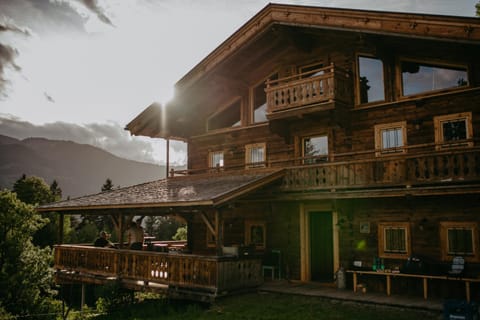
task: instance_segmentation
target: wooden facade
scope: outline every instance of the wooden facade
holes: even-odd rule
[[[274,249],[281,252],[281,277],[301,281],[333,282],[338,268],[370,270],[376,266],[384,272],[402,272],[410,256],[421,257],[425,267],[421,271],[435,275],[446,274],[454,256],[464,256],[467,261],[465,271],[471,279],[480,277],[479,201],[480,184],[480,20],[473,18],[378,12],[269,4],[203,60],[177,83],[175,97],[166,110],[152,105],[126,126],[132,134],[188,141],[188,170],[176,173],[168,180],[175,181],[181,175],[205,175],[214,182],[219,176],[238,171],[249,173],[265,170],[281,170],[281,178],[251,189],[200,211],[194,206],[189,209],[174,203],[169,204],[170,211],[188,218],[189,244],[193,253],[219,256],[221,246],[252,249],[255,254],[262,255]],[[433,294],[443,297],[455,294],[462,296],[463,289],[439,281],[431,284]],[[422,290],[404,285],[395,292],[422,295]],[[375,277],[363,279],[374,290],[382,290],[382,284]],[[480,288],[472,287],[473,298],[480,298]],[[153,207],[149,214],[170,214]]]

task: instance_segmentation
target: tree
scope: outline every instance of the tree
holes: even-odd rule
[[[480,17],[480,0],[476,5],[476,15]]]
[[[49,203],[60,200],[62,191],[58,186],[58,184],[55,179],[50,186],[41,178],[33,176],[28,177],[24,174],[21,178],[14,183],[13,190],[17,195],[18,199],[28,204],[34,205],[39,205]],[[59,221],[59,215],[54,212],[50,212],[43,215],[48,219],[48,223],[42,228],[36,232],[33,239],[33,243],[41,247],[52,246],[57,242],[57,233]],[[66,220],[64,226],[65,234],[68,234],[69,226],[69,220]]]
[[[35,205],[39,205],[49,203],[55,201],[55,197],[52,193],[49,186],[45,182],[42,178],[36,177],[35,176],[27,177],[24,173],[21,178],[14,183],[13,190],[17,195],[18,199],[28,204]]]
[[[32,235],[48,222],[35,211],[33,206],[22,202],[15,193],[5,190],[0,192],[0,299],[2,303],[2,308],[11,314],[21,316],[51,312],[58,304],[53,303],[53,270],[50,265],[52,261],[52,250],[47,247],[42,249],[32,244]]]
[[[102,192],[109,191],[113,189],[113,184],[111,179],[109,178],[107,178],[101,189]]]

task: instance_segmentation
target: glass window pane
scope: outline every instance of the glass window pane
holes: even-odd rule
[[[402,75],[403,93],[405,96],[426,92],[451,88],[459,87],[468,85],[468,76],[466,68],[445,67],[407,61],[402,61],[401,64]]]
[[[224,163],[224,156],[223,152],[213,152],[211,155],[211,163],[212,167],[223,167]]]
[[[386,129],[382,130],[382,149],[398,148],[403,146],[404,145],[403,141],[402,128],[388,128],[390,129]]]
[[[394,253],[406,253],[406,228],[395,228],[385,228],[385,252]]]
[[[303,139],[303,157],[306,158],[312,157],[312,159],[305,159],[303,163],[310,164],[326,160],[328,155],[328,136],[318,136],[316,137],[308,137]]]
[[[265,88],[267,83],[263,82],[255,87],[253,91],[253,123],[259,123],[267,121],[266,112],[267,114],[267,105]],[[278,79],[278,74],[274,74],[266,79],[271,81]]]
[[[362,103],[366,103],[385,100],[384,86],[383,67],[383,62],[379,59],[363,57],[359,57],[359,79],[360,101]]]
[[[448,254],[473,254],[473,234],[472,229],[460,228],[453,229],[448,229]]]
[[[467,138],[466,120],[464,119],[456,119],[449,121],[445,121],[440,124],[442,125],[443,141],[446,142],[451,141],[466,140]]]

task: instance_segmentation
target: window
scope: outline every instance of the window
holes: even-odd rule
[[[455,256],[463,256],[468,261],[479,261],[478,249],[477,248],[478,234],[477,223],[473,222],[440,222],[440,232],[442,255],[442,260],[450,261]]]
[[[387,223],[379,223],[378,228],[379,250],[379,256],[382,258],[408,258],[410,255],[410,226],[408,222],[391,222]]]
[[[207,130],[217,130],[217,129],[233,127],[240,126],[241,122],[241,99],[237,99],[232,103],[225,108],[210,117],[207,121]]]
[[[253,88],[253,102],[252,100],[253,108],[253,123],[259,123],[267,121],[267,116],[266,118],[267,110],[267,105],[265,87],[266,89],[266,81],[268,80],[272,81],[278,79],[278,74],[276,73],[269,77]]]
[[[402,88],[402,95],[405,96],[413,95],[421,93],[468,86],[468,75],[466,67],[456,66],[443,66],[427,63],[408,61],[400,61]]]
[[[321,136],[307,137],[302,139],[302,155],[304,164],[313,164],[321,162],[324,162],[328,160],[328,135],[323,135]]]
[[[375,143],[376,155],[378,156],[386,154],[399,153],[406,152],[406,149],[404,147],[406,144],[406,122],[400,122],[387,124],[375,125]]]
[[[265,143],[260,143],[256,144],[252,144],[246,145],[246,160],[245,160],[247,168],[264,167],[266,166],[266,148]]]
[[[383,62],[379,59],[372,57],[358,56],[358,92],[359,100],[358,100],[360,104],[368,103],[380,101],[384,101],[385,99],[384,79]]]
[[[299,73],[303,75],[301,76],[304,78],[312,77],[322,75],[326,72],[323,70],[319,70],[322,69],[324,67],[323,63],[313,63],[315,64],[306,65],[299,68]]]
[[[471,146],[474,144],[471,140],[473,136],[472,127],[472,115],[469,111],[465,113],[461,113],[441,116],[434,117],[435,139],[437,150],[444,148],[463,146]]]
[[[264,221],[251,221],[247,220],[245,223],[245,241],[246,245],[254,245],[258,249],[264,249],[266,245],[266,230]]]
[[[210,152],[209,155],[209,167],[212,168],[222,168],[224,165],[224,155],[223,151],[216,151],[214,152]]]

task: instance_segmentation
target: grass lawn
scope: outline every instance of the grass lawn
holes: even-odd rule
[[[114,311],[108,315],[100,315],[92,318],[96,320],[125,319],[136,319],[140,320],[155,319],[251,319],[259,320],[266,319],[346,319],[370,320],[375,319],[390,320],[442,319],[440,312],[436,313],[423,311],[339,301],[316,297],[269,293],[251,293],[219,299],[214,305],[204,305],[196,303],[173,301],[165,299],[146,299]]]

